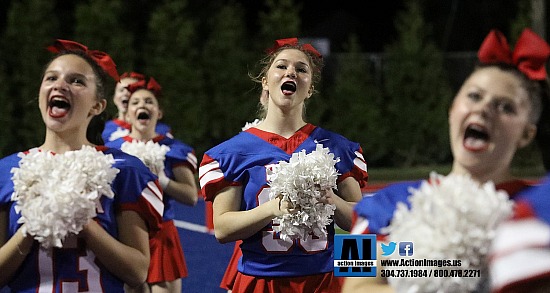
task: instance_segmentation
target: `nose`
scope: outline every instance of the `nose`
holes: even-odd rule
[[[292,67],[288,67],[287,71],[286,76],[292,78],[296,78],[297,74],[296,76],[296,70]]]
[[[68,85],[66,81],[64,79],[60,78],[55,81],[53,89],[60,91],[67,91],[68,89]]]
[[[494,99],[489,98],[485,98],[475,104],[475,111],[480,113],[483,117],[489,117],[489,115],[493,114],[496,110],[498,102]]]

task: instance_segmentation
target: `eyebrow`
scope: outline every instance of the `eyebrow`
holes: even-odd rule
[[[285,62],[291,62],[287,59],[281,58],[282,59],[277,59],[273,62],[275,63],[280,61]],[[309,64],[306,62],[298,61],[297,63],[301,64],[305,66],[309,67]]]

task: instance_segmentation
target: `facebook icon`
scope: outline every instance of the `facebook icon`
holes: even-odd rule
[[[402,256],[412,256],[413,254],[413,243],[411,242],[399,242],[399,255]]]

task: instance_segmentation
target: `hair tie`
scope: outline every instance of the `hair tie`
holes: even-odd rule
[[[146,78],[144,74],[139,73],[135,72],[131,71],[133,72],[124,72],[121,76],[120,74],[120,79],[128,78],[132,78],[138,80],[144,80]]]
[[[47,50],[54,53],[59,53],[65,51],[83,51],[89,56],[110,76],[118,82],[120,78],[116,68],[116,65],[111,57],[106,53],[101,51],[95,50],[90,50],[85,46],[77,42],[68,40],[57,39],[53,45],[47,47]]]
[[[268,49],[267,48],[267,53],[271,54],[275,52],[281,48],[287,46],[298,46],[303,50],[312,54],[318,58],[322,58],[322,56],[319,51],[316,50],[312,45],[308,43],[300,45],[298,38],[286,38],[284,39],[280,39],[276,40],[274,46]]]
[[[162,92],[161,91],[161,87],[159,83],[152,77],[150,77],[148,82],[147,83],[145,78],[138,81],[127,86],[129,92],[133,93],[140,89],[143,89],[151,91],[155,96],[157,99],[160,98]]]
[[[478,59],[483,63],[489,64],[492,63],[503,63],[515,66],[519,71],[523,73],[531,80],[544,80],[547,75],[545,65],[550,55],[550,46],[544,40],[531,30],[526,28],[521,34],[513,51],[511,51],[507,41],[503,34],[497,30],[491,30],[483,42],[478,52]]]

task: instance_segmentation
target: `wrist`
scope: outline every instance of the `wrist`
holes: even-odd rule
[[[158,178],[159,183],[162,189],[166,189],[170,181],[170,179],[165,175],[160,175]]]

